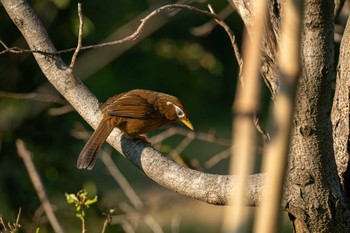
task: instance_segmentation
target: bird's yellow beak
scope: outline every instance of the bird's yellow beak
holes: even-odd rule
[[[185,118],[180,120],[183,124],[189,128],[189,129],[194,130],[192,123],[187,119]]]

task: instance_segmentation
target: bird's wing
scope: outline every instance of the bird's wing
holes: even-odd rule
[[[105,111],[111,116],[123,117],[127,118],[140,119],[144,119],[155,118],[159,115],[154,106],[145,99],[136,93],[126,93],[123,95],[121,95],[114,99],[108,100],[106,104]]]

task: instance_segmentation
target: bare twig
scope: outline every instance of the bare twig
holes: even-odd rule
[[[26,93],[16,93],[12,92],[0,91],[0,98],[9,98],[16,99],[29,100],[46,102],[53,103],[61,104],[62,105],[67,104],[67,101],[62,98],[61,97],[49,94],[40,93],[36,92]]]
[[[188,130],[183,128],[178,127],[174,127],[166,130],[148,139],[152,142],[153,146],[154,145],[159,143],[163,141],[168,138],[173,137],[171,136],[178,135],[187,136],[191,131]],[[224,146],[228,146],[232,145],[230,140],[225,138],[219,137],[214,133],[196,132],[194,135],[195,139],[207,142],[209,142]]]
[[[13,47],[9,48],[6,44],[6,43],[1,40],[0,39],[0,44],[5,48],[4,50],[0,52],[0,55],[7,53],[32,53],[33,51],[29,49],[24,49],[16,47]]]
[[[68,104],[69,105],[61,106],[63,107],[53,108],[49,109],[49,114],[53,116],[56,116],[63,115],[70,112],[75,111],[75,110],[72,106]]]
[[[0,55],[7,52],[24,53],[38,53],[46,55],[52,55],[56,56],[61,54],[70,52],[75,51],[86,50],[94,48],[99,48],[117,45],[136,40],[140,36],[143,31],[143,29],[148,21],[153,17],[158,14],[162,12],[168,12],[174,9],[183,9],[187,10],[209,17],[214,18],[218,24],[224,28],[230,38],[232,44],[235,44],[235,40],[234,35],[232,31],[226,23],[217,15],[213,12],[209,12],[204,10],[201,10],[192,6],[180,4],[170,4],[158,8],[150,13],[145,18],[141,19],[141,22],[137,29],[130,35],[122,39],[118,40],[94,45],[82,46],[78,49],[79,48],[72,48],[59,51],[53,53],[49,53],[44,51],[33,50],[27,49],[23,49],[15,47],[9,48],[5,43],[1,41],[1,44],[4,46],[5,50],[0,52]],[[232,48],[234,48],[236,57],[238,62],[241,67],[242,65],[242,60],[239,54],[238,47],[236,46]],[[79,45],[79,37],[78,39],[78,47]],[[80,28],[79,33],[80,35]]]
[[[265,131],[267,130],[263,129],[259,122],[259,118],[255,115],[254,116],[254,124],[257,130],[262,136],[265,142],[269,142],[270,140],[270,135]]]
[[[0,43],[7,51],[9,49],[7,45],[1,40],[0,39]]]
[[[218,153],[213,156],[207,161],[204,163],[204,167],[208,169],[214,166],[221,161],[228,158],[231,154],[231,148],[229,148],[225,150]]]
[[[145,208],[143,203],[129,183],[119,170],[111,158],[110,153],[108,153],[104,150],[103,149],[100,157],[109,172],[114,179],[119,185],[125,194],[136,210],[142,213],[145,213],[144,216],[144,220],[145,222],[153,232],[158,233],[163,233],[163,231],[159,224],[157,223],[151,215],[146,213],[145,212]]]
[[[178,216],[176,216],[172,218],[171,223],[171,233],[180,233],[181,218]]]
[[[44,218],[41,217],[45,215],[45,210],[44,210],[42,205],[41,205],[35,210],[34,214],[32,218],[32,222],[31,227],[30,226],[29,232],[34,232],[36,227],[37,226],[47,222],[46,217]]]
[[[82,233],[85,233],[86,232],[85,219],[86,218],[81,218]],[[84,210],[82,210],[82,214],[84,215]]]
[[[243,60],[239,50],[239,48],[236,42],[234,33],[231,29],[223,20],[219,20],[215,18],[215,20],[217,24],[223,27],[227,33],[231,41],[231,44],[234,50],[234,53],[239,66],[239,77],[242,87],[244,87],[243,72]],[[254,118],[254,124],[259,133],[260,133],[265,141],[268,142],[270,138],[269,134],[265,131],[259,123],[258,119],[255,115]],[[216,14],[211,6],[211,5],[208,5],[210,12]]]
[[[181,142],[170,154],[171,157],[175,157],[177,155],[181,154],[186,148],[195,138],[195,133],[191,132],[190,131],[187,135]]]
[[[115,181],[118,183],[120,187],[126,195],[126,196],[132,204],[137,210],[142,210],[144,209],[144,205],[140,198],[138,196],[129,183],[119,170],[112,159],[111,158],[110,153],[109,153],[102,149],[100,158]]]
[[[0,215],[0,225],[5,232],[8,232],[8,229],[6,228],[9,228],[10,233],[18,232],[20,230],[21,226],[19,223],[19,221],[21,213],[21,209],[20,207],[17,215],[16,222],[13,223],[9,221],[6,225],[3,219],[2,215]],[[2,233],[2,231],[0,232]]]
[[[20,226],[19,221],[21,213],[21,208],[19,208],[19,209],[16,220],[15,224],[15,228],[18,229]]]
[[[27,49],[16,47],[8,47],[4,41],[0,40],[0,44],[5,48],[4,50],[0,51],[0,55],[7,53],[14,53],[18,54],[23,53],[37,53],[45,55],[56,55],[53,53],[47,52],[39,50],[35,50]]]
[[[114,209],[110,209],[105,213],[104,214],[106,217],[106,219],[105,219],[101,233],[105,233],[107,229],[107,225],[108,226],[111,224],[112,220],[112,214],[113,214],[115,210]]]
[[[135,231],[131,224],[127,221],[126,220],[122,220],[124,221],[120,221],[122,222],[120,223],[122,228],[123,228],[124,232],[129,233],[135,233]]]
[[[24,142],[20,139],[16,140],[17,151],[19,156],[23,161],[27,169],[30,178],[36,191],[38,196],[45,211],[47,217],[53,229],[56,233],[62,233],[64,232],[55,215],[48,198],[44,187],[42,183],[39,175],[31,159],[31,155],[30,153],[25,146]]]
[[[76,59],[82,47],[83,28],[83,24],[82,7],[81,9],[82,4],[80,3],[78,3],[78,8],[79,24],[78,41],[77,46],[71,60],[71,62],[69,66],[69,68],[73,69],[76,61]]]
[[[194,27],[190,30],[193,35],[201,37],[201,36],[205,36],[211,33],[214,28],[218,25],[217,22],[213,19],[210,20],[204,24],[196,27]],[[217,14],[221,19],[225,19],[226,18],[234,12],[235,10],[232,6],[228,4],[226,7]]]
[[[239,66],[239,77],[241,81],[242,86],[243,84],[243,78],[242,74],[243,68],[243,60],[241,55],[237,44],[235,38],[235,36],[231,28],[226,24],[224,20],[223,20],[217,16],[213,9],[211,5],[209,3],[208,7],[211,13],[218,17],[214,17],[213,17],[219,26],[223,27],[230,39],[232,47],[233,47],[235,56]]]
[[[7,231],[6,225],[3,219],[2,215],[0,215],[0,224],[5,231]]]

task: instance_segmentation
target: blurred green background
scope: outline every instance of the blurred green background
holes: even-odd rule
[[[186,106],[196,132],[209,132],[220,138],[231,140],[231,111],[237,75],[237,65],[229,39],[223,29],[219,27],[212,28],[208,18],[188,11],[173,11],[168,14],[161,14],[150,21],[141,37],[135,43],[127,43],[108,48],[83,51],[79,54],[77,69],[79,76],[101,102],[118,93],[137,88],[149,89],[168,93],[179,97]],[[61,223],[67,232],[81,232],[80,222],[75,216],[74,207],[66,203],[64,193],[75,193],[84,187],[91,196],[98,195],[99,202],[87,210],[87,228],[90,233],[100,231],[105,217],[102,213],[111,208],[115,208],[115,215],[125,216],[127,214],[136,217],[130,221],[138,232],[152,232],[133,208],[99,159],[93,171],[77,170],[75,166],[78,155],[84,144],[83,140],[75,138],[73,133],[83,127],[90,131],[92,130],[77,113],[73,111],[58,115],[53,114],[62,107],[61,103],[45,102],[43,98],[25,100],[5,97],[2,93],[0,100],[0,211],[5,221],[14,221],[20,206],[22,208],[21,223],[25,232],[34,232],[35,226],[40,226],[40,232],[52,232],[51,228],[42,212],[39,201],[23,163],[17,154],[15,142],[17,138],[22,138],[33,155],[33,160],[40,174],[50,200]],[[151,214],[165,232],[219,232],[224,207],[213,206],[181,196],[158,185],[146,177],[114,150],[112,157],[123,174],[143,201],[146,211]],[[159,6],[177,2],[156,0],[142,1],[123,0],[119,1],[83,1],[84,27],[83,45],[96,44],[106,40],[116,40],[131,34],[137,27],[142,17]],[[0,91],[15,93],[46,93],[57,95],[45,78],[31,54],[5,54],[0,56]],[[58,51],[76,46],[78,25],[77,2],[68,0],[34,0],[29,2],[44,24]],[[181,153],[182,159],[195,161],[198,168],[206,172],[222,174],[228,174],[228,159],[223,160],[214,166],[207,169],[204,165],[212,156],[227,149],[227,146],[195,140]],[[9,46],[27,47],[25,41],[2,7],[0,13],[0,38]],[[209,2],[217,12],[230,8],[227,1],[186,1],[204,10]],[[232,27],[240,44],[243,25],[236,13],[231,13],[225,20]],[[181,142],[184,136],[175,136],[166,140],[159,149],[166,155]],[[107,232],[124,232],[119,224],[113,224]],[[268,102],[269,95],[265,86],[261,102]],[[62,56],[66,63],[70,62],[72,52]],[[158,130],[149,136],[155,135],[163,130]],[[200,30],[204,30],[204,34],[197,35]]]

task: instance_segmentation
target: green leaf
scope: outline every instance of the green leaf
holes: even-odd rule
[[[90,207],[88,206],[97,202],[98,198],[96,195],[93,199],[88,199],[85,203],[84,202],[85,206]]]
[[[74,194],[69,194],[65,193],[66,198],[68,203],[70,204],[78,202],[78,199],[76,195]]]

